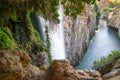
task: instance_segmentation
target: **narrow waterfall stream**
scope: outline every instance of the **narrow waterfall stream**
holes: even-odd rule
[[[60,23],[53,26],[56,28],[54,30],[50,30],[49,35],[50,35],[51,49],[51,55],[53,60],[56,59],[65,59],[65,51],[64,36],[64,31],[63,18],[63,14],[64,16],[62,6],[60,5],[58,10]],[[39,24],[39,31],[42,36],[43,43],[46,44],[46,40],[45,29],[46,24],[48,26],[50,26],[48,21],[46,21],[43,17],[39,16],[38,18]]]
[[[50,32],[50,37],[51,41],[50,39],[51,43],[51,49],[52,59],[65,59],[65,51],[64,38],[64,32],[63,19],[63,10],[61,5],[60,5],[58,10],[60,23],[55,27],[56,29],[55,30]]]
[[[79,65],[74,68],[79,69],[92,69],[93,63],[95,60],[99,60],[102,56],[106,56],[112,52],[110,51],[116,50],[120,50],[120,40],[118,36],[117,30],[111,28],[106,26],[106,21],[102,20],[101,19],[98,31],[96,31],[95,35],[91,41],[87,52],[82,60]]]

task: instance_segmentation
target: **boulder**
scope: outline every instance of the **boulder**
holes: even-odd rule
[[[76,70],[71,66],[69,61],[67,60],[54,60],[51,65],[48,69],[47,71],[49,75],[50,73],[49,77],[48,75],[49,80],[102,80],[100,76],[100,73],[96,71],[92,70]]]
[[[35,66],[34,66],[30,63],[31,61],[31,59],[27,53],[21,50],[16,50],[12,52],[3,50],[0,50],[0,80],[102,80],[100,76],[100,73],[96,71],[90,70],[76,70],[71,66],[69,61],[67,60],[54,60],[51,65],[51,66],[44,65],[39,68]]]
[[[103,80],[120,80],[120,69],[115,69],[113,70],[109,73],[104,75],[103,78]]]
[[[120,80],[120,59],[118,59],[109,73],[108,73],[103,76],[103,80]]]
[[[120,68],[120,60],[119,58],[115,64],[112,69],[116,69]]]
[[[30,64],[31,59],[30,58],[27,53],[21,50],[17,50],[13,52],[7,51],[3,50],[5,51],[1,51],[0,49],[0,80],[35,80],[36,78],[36,76],[40,74],[40,72],[39,68],[36,67]]]

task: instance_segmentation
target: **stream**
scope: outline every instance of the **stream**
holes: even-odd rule
[[[95,33],[95,35],[91,41],[89,45],[88,49],[84,57],[78,66],[74,67],[77,69],[83,69],[81,70],[85,69],[89,69],[88,70],[92,69],[93,63],[95,60],[99,60],[102,56],[106,56],[112,52],[110,51],[116,50],[120,50],[120,40],[118,36],[118,33],[117,29],[116,29],[109,27],[106,26],[106,21],[102,20],[100,20],[100,25],[99,23],[98,29]]]

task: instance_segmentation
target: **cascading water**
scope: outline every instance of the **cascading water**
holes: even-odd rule
[[[46,44],[46,38],[45,31],[45,27],[46,23],[45,25],[45,19],[43,17],[39,16],[37,18],[39,27],[39,31],[42,38],[43,43]]]
[[[55,29],[53,30],[49,30],[49,33],[51,45],[51,53],[52,59],[65,59],[65,52],[64,37],[64,33],[63,18],[63,10],[62,5],[60,5],[58,10],[60,23],[56,25],[54,25]],[[39,24],[39,29],[40,33],[42,36],[43,41],[46,45],[46,41],[45,28],[46,24],[48,27],[51,25],[48,20],[47,22],[43,17],[39,16],[38,18]]]
[[[51,46],[52,59],[65,59],[65,51],[64,38],[64,32],[63,19],[63,9],[61,5],[60,5],[58,10],[60,23],[55,27],[56,29],[55,30],[50,32]]]

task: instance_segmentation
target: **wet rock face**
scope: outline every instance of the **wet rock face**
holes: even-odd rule
[[[100,76],[100,73],[96,71],[90,70],[76,70],[71,66],[69,61],[67,60],[54,60],[51,65],[48,69],[47,72],[49,74],[48,77],[49,79],[47,80],[102,80]]]
[[[66,55],[68,60],[69,58],[70,62],[73,66],[77,64],[84,53],[85,53],[86,49],[88,46],[90,39],[94,32],[96,27],[95,24],[95,22],[94,17],[89,17],[92,16],[92,11],[90,10],[92,10],[91,6],[88,5],[85,10],[84,13],[84,15],[80,15],[75,19],[70,18],[72,17],[65,16],[64,18],[65,34],[65,40],[66,52],[67,54]]]

